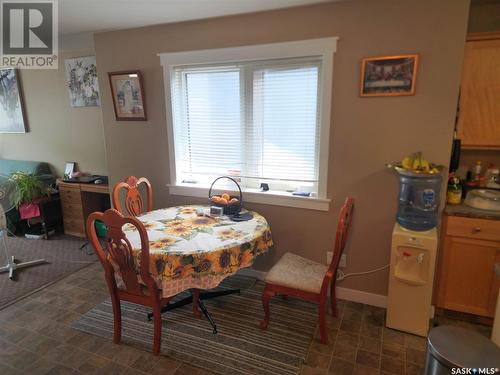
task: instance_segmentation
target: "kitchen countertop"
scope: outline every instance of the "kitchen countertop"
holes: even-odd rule
[[[447,215],[456,216],[460,216],[480,218],[498,220],[500,220],[500,211],[496,211],[484,210],[471,207],[468,206],[463,203],[458,205],[454,205],[446,204],[444,211]]]

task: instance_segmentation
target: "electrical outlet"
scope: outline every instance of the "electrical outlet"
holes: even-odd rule
[[[333,252],[331,251],[327,251],[326,256],[327,254],[326,259],[327,257],[326,262],[328,266],[331,263],[333,255]]]
[[[347,266],[347,254],[342,254],[339,262],[339,267],[344,268],[348,267]]]
[[[347,254],[342,254],[339,263],[339,267],[344,268],[348,267],[347,266]],[[331,263],[333,255],[333,252],[329,251],[327,251],[327,258],[326,260],[328,265]]]

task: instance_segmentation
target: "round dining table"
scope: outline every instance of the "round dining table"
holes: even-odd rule
[[[200,206],[190,205],[166,208],[151,211],[137,217],[144,225],[147,231],[149,241],[150,261],[150,271],[162,292],[163,297],[169,297],[189,289],[211,289],[217,287],[222,280],[243,268],[250,267],[258,256],[266,252],[273,245],[270,228],[265,218],[256,212],[246,211],[251,215],[251,219],[246,221],[234,221],[228,216],[217,218],[206,216],[198,216],[197,212],[201,210],[207,211],[208,206]],[[138,231],[132,225],[123,227],[124,232],[134,249],[140,250],[140,239]],[[139,258],[139,252],[135,252],[137,262]]]

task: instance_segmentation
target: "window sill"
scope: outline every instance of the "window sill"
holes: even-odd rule
[[[243,193],[243,201],[261,204],[291,207],[314,210],[324,211],[328,211],[331,200],[323,198],[295,196],[288,192],[272,191],[263,192],[256,189],[242,189]],[[170,194],[175,195],[196,197],[203,198],[207,198],[209,188],[201,186],[194,186],[190,184],[179,184],[175,185],[169,184],[168,186]],[[236,191],[227,191],[231,194],[236,194]],[[221,193],[221,190],[213,190],[217,193]]]

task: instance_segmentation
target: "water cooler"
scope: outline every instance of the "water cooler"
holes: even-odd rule
[[[403,228],[400,224],[396,223],[393,230],[391,252],[389,286],[386,323],[387,327],[423,336],[427,336],[431,312],[433,285],[438,239],[436,227],[426,231],[414,231]]]
[[[440,191],[442,180],[441,174],[417,173],[400,169],[396,169],[399,174],[400,183],[398,212],[392,235],[389,286],[386,325],[391,328],[427,337],[431,317],[433,285],[438,241],[437,228]]]

